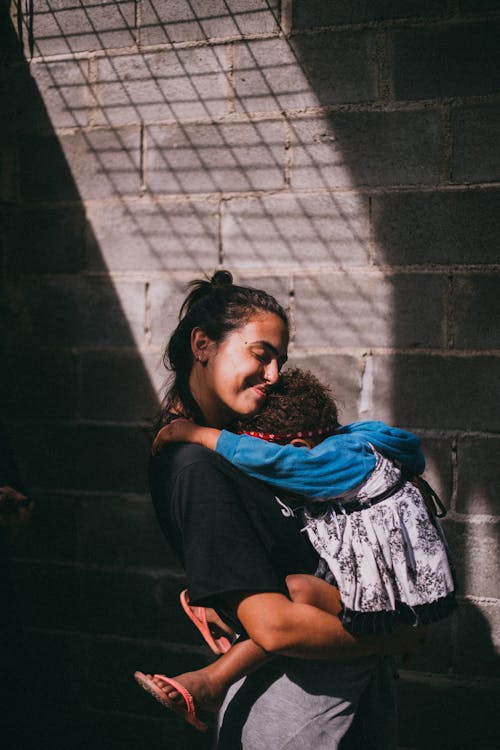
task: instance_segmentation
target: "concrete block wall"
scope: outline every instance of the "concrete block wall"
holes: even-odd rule
[[[500,5],[494,0],[439,0],[365,3],[340,0],[105,0],[45,0],[32,6],[5,0],[0,5],[0,237],[3,321],[2,418],[7,422],[27,481],[38,501],[36,514],[15,550],[19,595],[41,701],[39,724],[52,747],[141,748],[161,741],[181,749],[206,747],[206,741],[152,704],[129,679],[135,668],[176,673],[208,657],[176,605],[183,575],[155,527],[145,480],[150,425],[163,375],[159,360],[188,280],[219,267],[229,267],[241,282],[266,287],[286,305],[292,318],[291,362],[310,368],[330,382],[339,399],[344,420],[377,417],[413,430],[422,437],[428,458],[428,475],[450,510],[445,525],[459,576],[461,606],[455,617],[432,629],[429,645],[402,673],[400,746],[416,750],[496,747],[494,701],[499,689],[498,478],[500,159]]]

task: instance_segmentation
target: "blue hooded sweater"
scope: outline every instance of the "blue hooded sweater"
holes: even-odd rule
[[[390,458],[403,464],[411,474],[421,475],[425,467],[425,461],[420,448],[420,440],[410,432],[389,426],[379,421],[363,421],[349,424],[338,428],[333,434],[311,449],[272,443],[247,435],[238,435],[222,430],[215,450],[246,473],[275,487],[317,499],[338,497],[362,485],[374,469],[376,461],[371,445]]]

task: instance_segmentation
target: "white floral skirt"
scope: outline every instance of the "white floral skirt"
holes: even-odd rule
[[[305,528],[310,540],[322,559],[317,574],[338,586],[344,608],[339,617],[347,629],[354,633],[390,631],[396,623],[425,624],[446,617],[455,607],[455,581],[444,536],[435,516],[429,513],[421,493],[411,482],[405,482],[399,490],[385,499],[370,505],[370,501],[397,484],[401,477],[401,471],[395,464],[375,451],[377,461],[374,471],[352,499],[341,498],[308,504],[304,510]],[[365,508],[351,512],[349,508],[354,502],[356,508],[366,503]]]

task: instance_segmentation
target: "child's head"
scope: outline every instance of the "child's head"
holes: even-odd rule
[[[264,437],[273,442],[288,443],[297,438],[303,438],[313,444],[318,443],[338,427],[337,415],[337,407],[329,388],[321,383],[312,373],[294,367],[283,372],[278,383],[269,395],[262,410],[250,420],[239,426],[242,431]]]

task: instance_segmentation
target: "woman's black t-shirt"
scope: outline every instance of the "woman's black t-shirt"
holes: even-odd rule
[[[314,574],[319,559],[302,530],[300,514],[290,506],[290,499],[278,498],[272,488],[247,476],[215,452],[197,445],[181,443],[166,446],[150,463],[150,490],[160,526],[185,569],[190,598],[192,604],[222,608],[225,595],[236,592],[286,592],[285,578],[286,574],[302,572]]]

